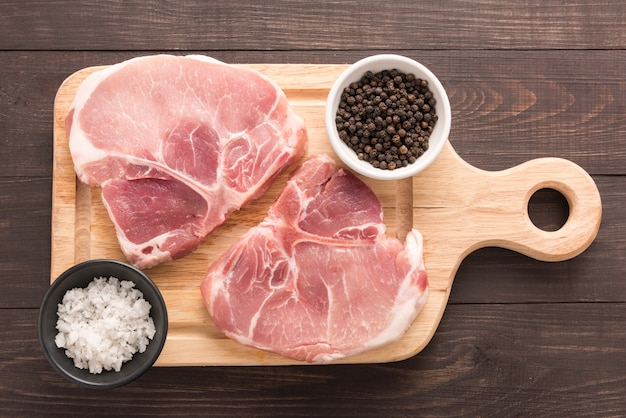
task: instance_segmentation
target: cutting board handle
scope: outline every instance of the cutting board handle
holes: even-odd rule
[[[572,258],[586,249],[597,235],[601,221],[602,207],[600,195],[596,185],[588,173],[571,161],[559,158],[538,158],[500,172],[490,172],[479,170],[475,172],[474,184],[480,186],[473,189],[477,195],[473,198],[483,202],[476,205],[481,211],[474,220],[482,222],[483,237],[475,244],[480,247],[489,246],[498,246],[513,250],[542,261],[560,261]],[[537,227],[530,218],[528,211],[528,205],[533,194],[541,189],[552,189],[562,194],[569,204],[569,215],[564,225],[556,231],[546,231]]]
[[[599,192],[591,176],[577,164],[563,158],[538,158],[501,171],[488,171],[477,168],[464,161],[448,142],[442,153],[431,167],[412,179],[413,217],[412,221],[400,212],[400,201],[397,207],[399,219],[422,231],[425,241],[425,252],[432,272],[448,278],[450,286],[456,270],[466,256],[478,249],[486,247],[498,247],[510,249],[541,261],[563,261],[574,257],[584,251],[593,241],[599,230],[602,213],[602,206]],[[532,196],[541,189],[553,189],[564,196],[569,206],[569,216],[563,226],[555,231],[544,231],[533,223],[528,212],[528,205]]]

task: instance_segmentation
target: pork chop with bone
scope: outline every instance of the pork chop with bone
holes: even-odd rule
[[[306,141],[306,131],[303,120],[292,111],[282,90],[271,80],[255,71],[226,64],[204,56],[181,56],[158,55],[132,59],[90,74],[79,87],[67,115],[66,127],[72,159],[79,179],[91,187],[102,186],[102,199],[113,223],[123,252],[131,263],[140,268],[149,268],[159,263],[184,256],[196,248],[202,240],[226,220],[229,214],[262,195],[276,177],[303,154]]]
[[[333,160],[325,156],[318,156],[309,159],[295,171],[263,222],[250,230],[211,266],[201,287],[204,302],[216,326],[229,337],[243,344],[277,353],[301,361],[325,363],[376,348],[401,338],[424,305],[427,295],[427,277],[422,256],[422,235],[416,230],[409,231],[405,243],[385,235],[381,203],[371,189],[351,173],[336,166]]]

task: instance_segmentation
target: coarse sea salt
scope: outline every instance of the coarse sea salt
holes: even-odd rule
[[[88,369],[90,373],[99,374],[104,370],[120,372],[123,363],[131,359],[136,352],[143,353],[156,332],[153,320],[150,315],[151,304],[145,300],[141,291],[135,288],[135,284],[131,281],[120,280],[114,277],[94,279],[86,288],[75,288],[67,291],[58,307],[57,333],[55,340],[57,347],[64,348],[67,356],[73,360],[76,367],[82,369]]]

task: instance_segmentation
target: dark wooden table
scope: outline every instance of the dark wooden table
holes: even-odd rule
[[[0,353],[0,416],[249,416],[253,415],[386,416],[623,416],[626,412],[626,52],[626,6],[617,1],[405,1],[324,2],[266,1],[60,1],[5,0],[0,3]],[[570,159],[592,174],[603,199],[603,220],[599,235],[587,251],[570,261],[543,263],[503,249],[485,248],[468,256],[459,269],[445,313],[436,334],[424,351],[409,360],[388,364],[277,367],[207,367],[153,368],[133,384],[107,392],[83,389],[66,382],[45,361],[37,339],[36,322],[39,305],[49,283],[51,244],[52,125],[53,100],[60,83],[77,69],[160,52],[205,54],[230,63],[349,63],[373,53],[392,52],[415,58],[434,70],[447,88],[453,109],[452,144],[468,163],[487,170],[504,169],[536,157],[553,156]],[[556,228],[566,217],[567,205],[557,192],[536,195],[531,204],[532,219],[544,229]]]

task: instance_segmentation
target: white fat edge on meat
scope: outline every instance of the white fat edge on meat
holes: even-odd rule
[[[204,55],[196,54],[189,54],[184,56],[184,58],[194,59],[194,60],[211,63],[217,64],[230,65],[222,61],[215,59],[215,58]]]
[[[82,166],[94,162],[98,161],[111,155],[110,152],[94,147],[92,143],[86,137],[79,118],[80,111],[90,99],[92,95],[101,82],[112,74],[120,70],[131,63],[155,57],[153,55],[137,57],[115,64],[89,74],[78,87],[73,100],[70,105],[68,112],[74,111],[70,136],[68,141],[76,172],[80,180],[89,185],[87,174],[83,171]]]
[[[112,156],[111,152],[94,147],[91,142],[85,136],[77,114],[74,114],[72,133],[70,143],[71,151],[74,161],[78,163],[75,167],[77,174],[82,181],[89,184],[87,175],[82,169],[83,165]],[[173,55],[161,54],[133,58],[92,73],[80,85],[70,109],[82,109],[102,80],[131,63],[147,59],[152,59],[156,57],[177,57]],[[158,169],[179,180],[185,179],[194,185],[192,189],[209,201],[214,198],[213,193],[205,193],[205,187],[198,187],[193,179],[181,175],[176,171],[153,161],[143,160],[124,154],[123,157],[132,164],[153,167]],[[209,56],[198,55],[188,55],[183,57],[203,62],[227,66],[231,66]],[[258,72],[241,67],[240,70],[252,73],[265,80],[284,96],[279,86],[272,80]],[[235,199],[240,200],[246,193],[228,189],[224,191]],[[248,132],[231,133],[230,138],[221,138],[222,142],[227,143],[235,137],[241,137]],[[260,183],[266,183],[271,175],[275,170],[267,170],[266,174],[260,179]],[[278,136],[283,136],[275,121],[268,121]],[[223,184],[223,170],[217,170],[217,184]],[[268,119],[282,96],[278,94],[271,112],[265,115]],[[295,142],[287,145],[292,147],[297,145],[297,134],[287,138]],[[293,127],[299,127],[295,120],[290,119]],[[237,211],[240,207],[231,208]],[[297,133],[297,128],[292,130]],[[233,201],[229,197],[227,201]]]
[[[72,123],[72,133],[77,132],[81,135],[75,139],[85,148],[76,149],[76,155],[80,157],[78,161],[86,163],[97,161],[109,154],[92,146],[90,142],[85,139],[78,115],[90,99],[94,92],[104,79],[121,70],[132,63],[157,57],[175,57],[172,55],[163,54],[159,55],[154,55],[135,57],[119,63],[114,64],[102,69],[95,71],[87,76],[78,87],[67,112],[75,111]],[[71,138],[68,139],[72,145]],[[75,134],[70,137],[74,137]]]
[[[149,255],[144,254],[146,253],[136,252],[141,254],[136,258],[141,261],[134,263],[136,268],[142,269],[146,269],[172,260],[171,254],[168,252],[164,252],[160,251],[156,246]]]
[[[196,54],[192,54],[184,56],[186,58],[193,59],[198,61],[203,62],[214,64],[222,65],[235,68],[239,71],[248,73],[260,78],[266,82],[273,87],[275,91],[279,92],[277,96],[273,106],[270,111],[266,115],[266,117],[269,121],[269,115],[271,115],[280,101],[281,97],[284,97],[286,101],[286,97],[284,92],[276,82],[258,71],[254,70],[241,66],[237,66],[230,64],[224,62],[208,56]],[[273,124],[273,121],[269,122]]]
[[[283,100],[287,101],[287,97],[282,89],[273,79],[258,71],[241,66],[236,66],[218,60],[214,58],[202,55],[197,55],[191,54],[184,57],[200,61],[237,68],[240,71],[255,75],[269,84],[278,93],[271,109],[266,114],[266,122],[276,131],[279,136],[283,137],[283,128],[277,120],[271,118],[271,117],[279,103]],[[298,145],[298,137],[297,133],[304,125],[304,120],[294,112],[290,105],[286,110],[289,123],[289,130],[295,133],[286,138],[288,141],[287,146],[292,148]],[[246,133],[245,132],[231,134],[231,138],[236,138]]]
[[[428,286],[422,293],[413,285],[411,285],[411,277],[416,274],[425,269],[423,258],[423,238],[420,232],[415,229],[413,229],[407,234],[404,251],[409,254],[412,268],[407,274],[401,284],[398,290],[392,312],[391,321],[385,329],[378,336],[367,343],[365,349],[375,348],[397,340],[403,335],[420,312],[425,304],[428,294]]]
[[[80,120],[80,111],[90,99],[94,91],[98,87],[102,80],[122,67],[126,63],[120,63],[101,70],[96,71],[87,76],[77,88],[74,98],[69,107],[68,113],[74,111],[71,131],[68,140],[70,151],[74,162],[76,172],[80,180],[89,185],[87,174],[83,171],[82,166],[92,162],[101,160],[107,156],[107,152],[97,148],[86,138]]]
[[[421,235],[417,230],[413,229],[407,236],[404,251],[409,251],[412,268],[406,276],[399,287],[394,305],[392,309],[391,321],[383,331],[376,337],[366,342],[361,346],[353,350],[337,353],[325,353],[319,354],[312,359],[313,363],[327,363],[342,358],[358,354],[362,352],[380,347],[397,340],[401,338],[422,309],[425,304],[428,293],[428,287],[423,293],[419,294],[419,290],[411,285],[411,276],[421,270],[425,270],[422,256],[423,240]]]
[[[81,125],[78,111],[74,116],[72,133],[76,143],[81,146],[74,146],[73,154],[77,162],[76,171],[81,181],[88,182],[87,176],[83,171],[81,165],[112,156],[111,152],[96,148],[85,136]],[[134,58],[111,66],[93,73],[88,76],[80,86],[70,108],[75,110],[80,109],[85,105],[102,80],[133,62],[156,57],[154,55]],[[155,168],[164,172],[174,178],[185,179],[185,184],[192,185],[192,189],[210,202],[215,190],[211,189],[209,193],[205,193],[205,187],[197,187],[196,182],[191,179],[181,175],[178,171],[172,171],[167,167],[154,162],[131,157],[124,153],[123,157],[132,164]],[[154,249],[151,259],[157,259],[165,256],[170,259],[169,253],[158,252],[158,247],[166,239],[162,236],[154,238],[142,246],[153,245]],[[124,252],[134,254],[139,251],[118,230],[118,235],[124,238],[119,240],[125,245]],[[206,62],[228,65],[209,57],[203,56],[187,56],[190,58]],[[280,88],[271,80],[254,70],[254,74],[259,75],[281,92]],[[241,200],[240,196],[246,193],[230,190],[226,192],[237,196],[236,200]],[[292,142],[297,143],[297,135],[291,135],[288,139]],[[279,93],[274,104],[274,109],[281,98]],[[269,175],[265,174],[261,183],[266,183]],[[279,133],[275,123],[271,122],[273,129]],[[292,121],[293,126],[300,128],[296,121]],[[222,176],[223,170],[217,170],[218,176]],[[229,208],[229,212],[240,207]],[[133,247],[130,251],[127,246]],[[219,185],[224,181],[218,181]],[[225,199],[231,201],[234,199]]]
[[[312,362],[313,363],[318,363],[322,364],[329,363],[331,362],[348,356],[348,354],[342,353],[323,353],[317,355],[313,357]]]

